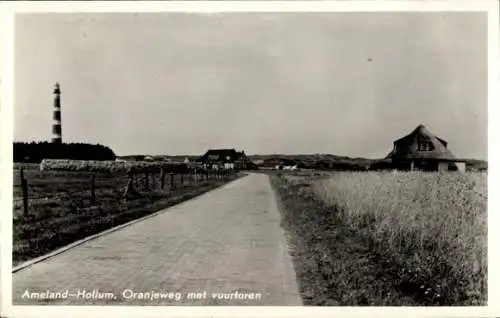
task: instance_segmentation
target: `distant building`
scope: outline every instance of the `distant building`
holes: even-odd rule
[[[254,169],[256,165],[245,155],[244,151],[238,152],[233,148],[231,149],[209,149],[203,156],[198,159],[198,163],[199,162],[210,167],[217,165],[221,167],[232,167],[237,170],[241,170]]]
[[[258,160],[253,160],[253,163],[257,165],[261,165],[264,164],[264,160],[262,159],[256,159]]]
[[[404,170],[442,171],[450,171],[465,170],[464,160],[456,158],[447,147],[447,141],[435,136],[423,125],[419,125],[409,134],[393,142],[393,149],[385,159],[391,161],[393,168]]]
[[[186,156],[184,160],[184,163],[189,163],[190,161],[188,157]]]

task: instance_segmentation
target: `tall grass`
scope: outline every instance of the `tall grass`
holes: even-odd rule
[[[340,172],[328,179],[318,180],[312,183],[312,189],[315,196],[327,204],[335,207],[345,225],[355,230],[362,231],[371,239],[374,248],[383,254],[392,258],[402,270],[399,275],[407,282],[407,287],[415,292],[435,300],[446,299],[446,303],[459,303],[463,305],[477,305],[486,303],[487,251],[487,182],[486,174],[478,173],[469,173],[375,172],[362,173]]]

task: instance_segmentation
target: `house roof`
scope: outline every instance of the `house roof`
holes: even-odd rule
[[[388,154],[387,159],[430,159],[451,160],[449,161],[457,160],[455,157],[447,147],[447,142],[431,133],[428,128],[423,125],[419,125],[409,134],[395,141],[393,150]],[[424,143],[422,142],[428,143],[431,149],[427,151],[419,151],[419,144]]]
[[[233,148],[229,149],[209,149],[198,161],[204,162],[209,161],[220,161],[225,162],[229,161],[233,162],[237,160],[242,158],[245,154],[242,152],[238,152]]]

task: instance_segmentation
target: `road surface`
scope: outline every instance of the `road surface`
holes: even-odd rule
[[[164,210],[160,214],[89,241],[13,274],[13,305],[33,304],[111,305],[302,305],[284,231],[280,226],[280,216],[268,176],[263,174],[251,174],[194,199]]]

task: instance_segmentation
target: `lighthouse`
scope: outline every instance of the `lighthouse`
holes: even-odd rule
[[[61,113],[60,94],[61,92],[59,83],[56,83],[55,86],[53,93],[54,93],[54,107],[53,118],[52,135],[53,133],[52,143],[61,144],[62,142],[61,119]]]

